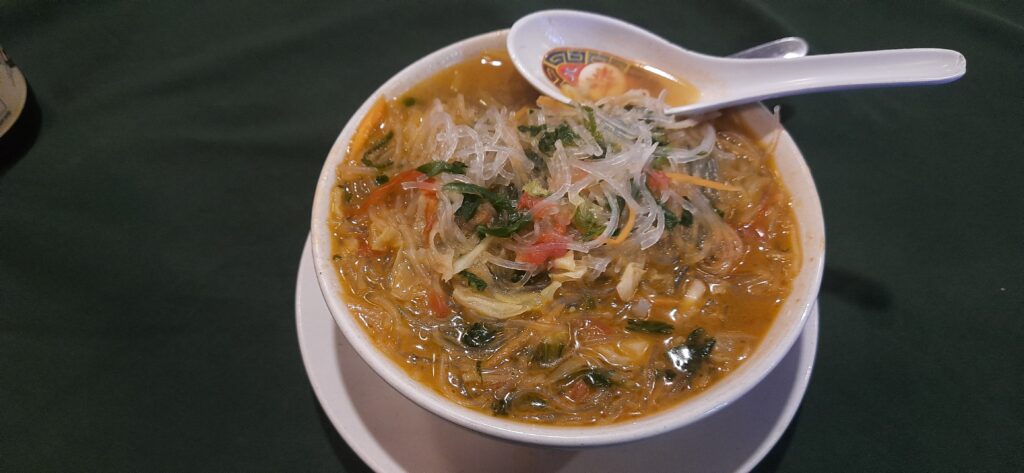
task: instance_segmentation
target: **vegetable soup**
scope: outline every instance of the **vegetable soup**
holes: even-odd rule
[[[790,198],[775,170],[770,152],[756,143],[729,112],[682,119],[664,114],[665,92],[635,89],[568,106],[539,95],[516,71],[503,51],[492,51],[451,67],[399,96],[379,99],[355,132],[333,188],[329,224],[333,234],[333,257],[347,305],[381,351],[423,385],[468,408],[519,421],[558,425],[587,425],[620,422],[662,410],[702,391],[744,363],[770,327],[799,269],[800,256]]]

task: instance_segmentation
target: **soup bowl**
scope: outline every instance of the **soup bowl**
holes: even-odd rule
[[[311,218],[311,242],[317,278],[325,300],[341,332],[366,363],[391,386],[419,406],[451,422],[484,434],[517,442],[565,447],[584,447],[628,442],[664,433],[692,423],[715,412],[739,398],[757,384],[782,360],[802,331],[818,292],[824,263],[824,228],[820,202],[809,170],[796,144],[764,106],[757,104],[735,109],[754,137],[766,143],[776,140],[774,156],[778,172],[791,194],[801,250],[800,269],[793,282],[791,293],[782,306],[774,322],[757,348],[742,365],[709,388],[673,407],[633,420],[596,426],[556,426],[521,423],[489,415],[460,406],[412,378],[375,345],[373,340],[351,313],[342,296],[343,289],[332,260],[332,237],[328,222],[331,194],[336,181],[336,169],[346,156],[348,144],[365,116],[379,97],[394,98],[440,71],[486,51],[505,48],[507,31],[503,30],[472,37],[439,50],[411,64],[380,86],[349,119],[328,154],[317,183]]]

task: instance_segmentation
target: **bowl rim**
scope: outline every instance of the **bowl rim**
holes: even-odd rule
[[[337,165],[345,158],[348,144],[358,125],[379,97],[398,96],[393,92],[406,90],[436,73],[482,51],[504,48],[508,30],[503,29],[463,39],[427,55],[405,67],[376,89],[349,118],[330,150],[319,175],[312,208],[310,234],[318,284],[334,320],[360,357],[386,382],[405,397],[434,414],[463,427],[496,437],[524,443],[568,447],[600,446],[639,440],[688,425],[716,412],[736,400],[760,382],[782,359],[801,333],[817,295],[824,265],[824,227],[819,198],[804,157],[784,128],[778,138],[778,146],[785,146],[793,156],[787,159],[790,174],[800,181],[803,212],[811,215],[809,220],[797,219],[798,233],[801,237],[802,266],[794,281],[794,287],[765,337],[748,360],[733,372],[706,390],[667,409],[637,419],[597,426],[553,426],[518,422],[487,415],[456,404],[435,391],[408,376],[404,370],[378,349],[364,329],[350,313],[341,295],[342,289],[331,259],[331,234],[326,218],[330,209],[330,194],[336,180]],[[745,121],[760,117],[762,124],[768,112],[762,105],[756,104],[737,109]],[[792,314],[786,327],[778,328],[784,310]],[[804,290],[796,294],[796,278],[805,278]],[[795,203],[796,193],[788,179],[783,179]],[[777,334],[771,346],[765,347],[771,334]],[[813,234],[815,241],[807,242],[807,234]],[[756,131],[763,137],[766,130]]]

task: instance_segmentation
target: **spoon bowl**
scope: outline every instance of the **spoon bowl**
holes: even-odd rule
[[[521,74],[536,88],[559,101],[568,103],[572,101],[554,81],[551,64],[543,64],[552,51],[569,48],[598,58],[612,57],[611,63],[620,58],[635,65],[656,67],[655,72],[683,79],[697,91],[686,103],[669,104],[666,114],[694,114],[769,98],[823,91],[901,85],[939,84],[953,81],[964,75],[967,61],[959,52],[941,49],[908,49],[792,57],[756,58],[722,58],[689,51],[643,29],[625,22],[600,15],[568,10],[547,10],[524,16],[511,27],[507,42],[510,57]]]

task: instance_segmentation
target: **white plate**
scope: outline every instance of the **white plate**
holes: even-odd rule
[[[696,423],[672,432],[630,444],[584,449],[565,449],[523,445],[493,438],[465,429],[434,415],[405,398],[376,375],[351,347],[336,325],[319,291],[308,238],[301,257],[296,289],[296,321],[300,348],[311,384],[325,412],[348,445],[373,469],[380,472],[460,472],[548,471],[569,472],[615,471],[690,471],[709,472],[748,471],[762,459],[781,436],[797,411],[811,375],[818,334],[818,309],[815,305],[800,337],[776,368],[758,385],[734,403]]]

